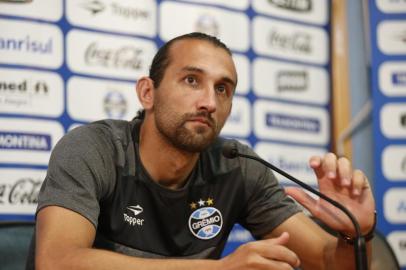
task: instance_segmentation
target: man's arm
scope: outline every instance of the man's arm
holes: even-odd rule
[[[268,239],[274,237],[284,232],[288,232],[291,238],[286,246],[299,256],[301,263],[301,269],[319,270],[326,269],[330,270],[339,269],[355,269],[354,247],[345,243],[342,239],[335,237],[328,233],[312,220],[302,213],[298,213],[293,216],[274,229],[272,233],[263,238]],[[367,250],[368,256],[370,259],[371,251],[371,244],[367,242]]]
[[[290,269],[299,265],[299,261],[296,255],[285,246],[289,239],[288,235],[284,234],[277,238],[249,243],[241,247],[234,253],[220,260],[162,259],[147,259],[131,257],[113,252],[92,248],[96,231],[92,223],[81,215],[65,208],[54,206],[49,206],[40,210],[37,215],[36,248],[36,270],[70,269],[83,270],[87,269],[96,270],[112,270],[116,269],[125,270],[154,270],[158,269],[163,270],[205,270],[209,269],[218,270],[236,270],[243,269],[248,270],[271,269]]]
[[[320,192],[343,205],[354,215],[360,226],[361,232],[364,236],[373,229],[375,221],[375,203],[367,177],[359,170],[353,170],[350,161],[345,158],[338,158],[331,152],[322,157],[313,156],[309,162],[317,177]],[[312,221],[303,214],[297,214],[287,220],[274,230],[270,235],[277,235],[285,231],[292,235],[288,247],[298,254],[303,264],[304,269],[356,269],[353,246],[345,243],[342,239],[333,237],[324,231]],[[349,236],[355,236],[355,230],[351,221],[343,212],[324,200],[312,197],[299,188],[291,187],[285,189],[287,194],[291,196],[311,212],[313,216],[334,230]],[[368,257],[370,262],[371,247],[368,243]]]

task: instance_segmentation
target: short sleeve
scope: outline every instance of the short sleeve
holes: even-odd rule
[[[114,147],[105,130],[83,126],[71,131],[60,140],[52,152],[46,177],[42,185],[39,195],[37,213],[44,207],[53,205],[63,207],[79,213],[90,221],[96,228],[100,209],[99,202],[107,196],[114,187],[115,176]]]
[[[301,208],[289,197],[288,197],[272,172],[272,171],[259,162],[248,159],[242,159],[241,161],[243,174],[245,179],[246,191],[246,207],[242,219],[240,223],[254,235],[254,237],[259,238],[271,232],[276,227],[282,223],[287,219],[296,213],[301,211]],[[257,156],[251,149],[247,148],[239,151],[241,151],[246,154]]]

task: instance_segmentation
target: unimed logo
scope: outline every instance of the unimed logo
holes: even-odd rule
[[[0,132],[0,149],[11,150],[24,150],[47,151],[51,151],[51,136],[42,134],[23,133],[13,132]]]
[[[280,128],[292,130],[296,130],[314,133],[320,132],[320,122],[318,119],[314,118],[298,117],[280,114],[272,113],[266,113],[266,122],[267,126]]]

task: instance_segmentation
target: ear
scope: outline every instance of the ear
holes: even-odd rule
[[[154,102],[154,95],[155,91],[152,79],[148,77],[141,77],[137,82],[136,86],[136,90],[138,98],[142,106],[145,110],[149,110],[152,109]]]

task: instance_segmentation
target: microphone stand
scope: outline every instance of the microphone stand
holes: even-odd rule
[[[366,253],[366,246],[364,237],[362,236],[359,224],[356,219],[350,211],[341,204],[334,200],[321,193],[310,186],[278,168],[266,161],[257,157],[243,154],[239,153],[237,149],[233,149],[231,154],[255,160],[261,163],[299,185],[305,189],[317,195],[345,213],[350,219],[354,226],[356,233],[356,238],[354,244],[354,251],[356,266],[356,270],[368,270],[368,265]]]

